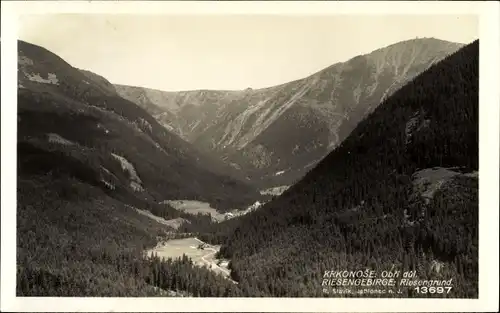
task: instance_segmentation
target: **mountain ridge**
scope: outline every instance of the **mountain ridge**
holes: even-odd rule
[[[324,271],[335,269],[354,270],[358,269],[417,271],[420,279],[437,280],[450,278],[455,282],[450,297],[478,297],[478,133],[479,41],[475,41],[432,66],[389,97],[362,121],[356,127],[340,146],[323,159],[297,183],[257,210],[236,220],[225,222],[205,234],[205,239],[222,244],[220,257],[231,258],[230,268],[233,279],[244,282],[248,293],[253,294],[261,292],[275,296],[325,296],[321,284]],[[411,290],[403,291],[406,297],[421,296]]]
[[[478,40],[429,66],[442,52],[426,57],[421,66],[406,69],[407,64],[388,66],[407,78],[418,75],[375,106],[369,97],[357,111],[346,110],[345,115],[358,118],[345,127],[353,127],[332,151],[322,150],[326,155],[311,163],[306,174],[291,187],[284,185],[261,193],[283,193],[271,201],[255,203],[246,215],[214,224],[209,216],[183,214],[170,206],[168,199],[188,199],[192,202],[209,201],[220,210],[228,210],[256,199],[256,189],[229,175],[226,167],[214,161],[165,128],[145,109],[117,95],[112,85],[98,74],[74,68],[47,50],[24,43],[19,44],[18,108],[17,296],[142,296],[180,294],[209,297],[224,296],[326,297],[323,286],[324,270],[416,270],[420,279],[453,279],[452,298],[477,298],[478,130]],[[300,81],[288,90],[279,89],[270,97],[243,99],[256,101],[253,107],[259,115],[238,112],[221,116],[219,121],[232,122],[235,115],[241,124],[210,124],[214,133],[238,143],[247,140],[241,133],[254,134],[250,124],[274,115],[280,116],[248,143],[257,143],[257,151],[240,149],[257,155],[246,161],[258,160],[260,149],[276,146],[273,156],[261,164],[261,170],[277,177],[288,174],[286,166],[299,164],[282,162],[275,168],[265,165],[284,156],[293,156],[294,145],[318,138],[311,146],[328,143],[321,113],[330,118],[328,107],[330,99],[355,99],[355,93],[342,92],[333,97],[331,87],[360,87],[360,93],[376,82],[370,74],[378,68],[361,56],[337,71],[346,77],[330,70],[305,82]],[[213,260],[230,259],[231,281],[215,275],[207,268],[197,268],[187,256],[172,260],[144,259],[144,251],[163,241],[192,235],[222,248]],[[234,145],[218,155],[236,166],[248,166]],[[381,99],[392,84],[393,71],[389,69],[383,88],[375,92]],[[224,108],[217,103],[205,118],[208,122]],[[200,113],[192,103],[185,113],[194,118]],[[405,290],[400,296],[422,297],[413,290]],[[196,105],[215,100],[206,94]],[[279,111],[281,104],[290,106],[284,113]],[[237,99],[232,99],[226,106],[238,105]],[[239,132],[224,132],[234,126]],[[197,133],[199,143],[207,138]],[[252,172],[245,168],[242,175]]]
[[[167,128],[206,151],[213,151],[234,166],[242,169],[253,182],[262,187],[271,187],[291,184],[303,175],[314,164],[340,143],[360,120],[378,105],[381,101],[419,73],[463,45],[435,39],[425,38],[400,42],[332,65],[307,77],[267,88],[232,91],[203,90],[176,92],[165,92],[137,87],[115,85],[118,93],[148,110]],[[297,139],[285,138],[282,133]]]
[[[258,196],[258,192],[244,182],[226,175],[231,174],[227,165],[215,158],[202,154],[199,150],[164,128],[148,113],[134,103],[120,97],[115,92],[112,84],[99,75],[77,69],[46,49],[20,41],[19,46],[19,114],[20,142],[38,140],[42,145],[39,131],[55,134],[76,144],[70,146],[86,149],[90,146],[90,154],[95,149],[107,150],[133,162],[136,169],[146,177],[143,183],[148,184],[158,203],[166,198],[159,198],[163,192],[163,197],[174,196],[176,190],[181,193],[198,188],[198,192],[185,194],[184,198],[197,197],[201,194],[205,193],[205,201],[210,198],[213,205],[220,206],[218,198],[224,195],[229,202],[234,202],[231,198],[235,196],[222,190],[226,189],[240,188],[247,199],[243,202],[248,205],[255,201],[252,196]],[[87,136],[63,120],[66,113],[70,118],[80,122],[82,127],[88,132]],[[170,179],[161,180],[151,174],[156,171],[156,176],[160,170],[171,169]],[[129,134],[128,140],[136,141],[137,146],[127,146],[121,132]],[[201,181],[210,181],[213,177],[218,183],[202,186]],[[45,114],[47,121],[36,119],[36,114]],[[218,192],[204,192],[202,188],[209,190],[222,189]],[[58,120],[59,124],[50,125],[49,120]],[[175,181],[176,183],[168,187],[166,192],[160,190]],[[30,128],[25,127],[25,121],[33,124]],[[98,136],[100,141],[94,140],[93,136]],[[89,121],[95,118],[96,122],[83,122]],[[225,209],[235,209],[230,205]]]
[[[200,92],[224,92],[229,93],[233,92],[254,91],[263,91],[305,79],[329,68],[349,61],[360,56],[365,56],[391,47],[410,42],[429,40],[449,44],[453,44],[462,47],[469,43],[454,42],[433,37],[418,37],[418,38],[399,41],[380,48],[375,49],[371,51],[348,58],[343,61],[337,61],[329,65],[318,70],[312,71],[311,73],[300,78],[294,79],[280,83],[262,87],[251,87],[230,89],[218,88],[200,88],[186,89],[172,90],[155,87],[151,87],[136,85],[118,83],[114,83],[113,85],[120,86],[140,88],[155,91],[167,93],[177,93]]]

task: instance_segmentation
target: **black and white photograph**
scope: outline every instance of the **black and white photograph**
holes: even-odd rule
[[[2,104],[2,125],[5,105],[14,106],[9,134],[2,129],[2,169],[11,167],[16,179],[1,184],[12,184],[16,201],[8,204],[10,226],[15,229],[15,274],[15,297],[211,298],[456,299],[480,299],[479,249],[490,250],[489,238],[479,244],[480,215],[498,218],[498,207],[486,207],[479,190],[493,177],[498,188],[498,170],[480,161],[480,53],[484,48],[479,13],[348,14],[191,14],[92,12],[18,13],[15,39],[17,82],[14,100]],[[15,137],[14,162],[4,166],[4,135]],[[481,138],[486,147],[498,147],[498,134],[494,134],[495,143]],[[490,234],[498,244],[498,222]],[[2,230],[7,206],[2,199]],[[495,106],[495,101],[488,103],[481,95],[481,106]]]

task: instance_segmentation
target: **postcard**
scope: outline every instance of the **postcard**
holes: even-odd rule
[[[417,312],[498,311],[499,72],[499,4],[491,2],[348,2],[88,1],[2,2],[2,310],[25,312],[110,312]]]

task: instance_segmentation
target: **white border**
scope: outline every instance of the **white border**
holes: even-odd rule
[[[491,312],[498,311],[498,264],[499,204],[498,200],[499,182],[499,105],[500,68],[498,59],[500,55],[499,42],[499,6],[497,2],[466,2],[414,1],[316,2],[197,2],[91,1],[54,1],[2,2],[1,19],[1,154],[1,226],[1,311],[62,312],[74,311],[93,312],[117,311],[132,312],[194,312],[204,310],[210,312],[361,312],[365,311],[376,312]],[[479,272],[480,282],[479,299],[474,300],[456,299],[331,299],[279,298],[23,298],[15,297],[16,212],[16,162],[17,80],[16,17],[21,14],[65,13],[194,14],[269,14],[292,15],[365,14],[477,14],[480,18],[480,189]]]

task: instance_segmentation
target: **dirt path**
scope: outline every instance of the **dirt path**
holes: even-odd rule
[[[210,250],[213,251],[209,253],[204,255],[201,257],[202,261],[203,261],[210,266],[214,266],[216,267],[227,275],[229,276],[230,274],[231,273],[227,270],[221,267],[217,264],[215,262],[206,260],[206,257],[211,257],[218,252],[218,251],[212,248],[205,248],[206,250]],[[207,244],[195,237],[194,239],[202,244]]]

